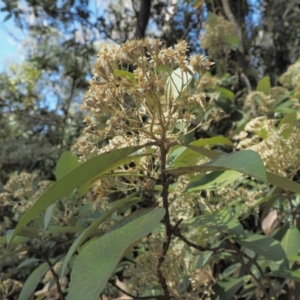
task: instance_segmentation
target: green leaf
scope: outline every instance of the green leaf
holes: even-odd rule
[[[289,271],[287,270],[283,271],[279,270],[281,271],[277,271],[269,273],[268,276],[271,276],[283,278],[291,280],[296,280],[294,281],[300,282],[300,271]]]
[[[217,25],[219,20],[219,16],[218,15],[213,13],[214,12],[209,11],[208,14],[207,22],[209,22],[209,24],[213,25]]]
[[[27,253],[31,248],[31,246],[26,246],[22,247],[19,247],[21,248],[11,251],[10,251],[6,253],[1,256],[0,257],[0,262],[4,260],[9,257],[17,257],[16,254],[19,254],[21,252]],[[17,239],[16,237],[15,242]]]
[[[57,163],[55,172],[56,176],[56,180],[58,180],[61,178],[70,171],[79,166],[80,165],[79,158],[74,154],[70,151],[65,151],[61,156]],[[70,199],[71,198],[74,191],[70,191],[66,196],[66,198]]]
[[[116,202],[113,207],[109,210],[108,210],[96,220],[79,235],[73,243],[71,247],[70,247],[66,256],[65,257],[61,270],[61,279],[64,275],[70,259],[77,250],[80,245],[98,228],[100,224],[107,220],[112,214],[120,209],[121,209],[126,205],[132,201],[135,201],[135,194],[127,196],[127,197]]]
[[[14,230],[12,229],[8,229],[6,232],[6,242],[9,242],[11,239],[14,233]]]
[[[261,158],[257,152],[250,150],[244,150],[228,154],[225,154],[203,165],[206,166],[218,169],[231,169],[256,178],[266,182],[266,172]]]
[[[184,71],[180,68],[178,68],[172,72],[172,74],[167,78],[165,86],[166,96],[168,100],[172,94],[173,97],[175,101],[183,92],[184,92],[191,81],[193,77],[192,67],[188,66],[189,70],[190,71]]]
[[[20,236],[16,236],[13,241],[10,242],[10,245],[16,246],[17,245],[21,245],[19,244],[25,243],[29,240],[31,239],[28,237],[22,236],[18,235]],[[7,238],[9,237],[5,236],[1,236],[0,239],[0,245],[3,245],[7,243]]]
[[[229,208],[210,213],[206,213],[202,215],[195,218],[189,220],[183,221],[181,226],[186,227],[191,227],[195,228],[195,226],[199,227],[203,227],[209,229],[213,229],[216,231],[229,233],[235,235],[241,235],[244,231],[242,226],[236,218],[234,209]]]
[[[295,109],[294,110],[292,101],[286,101],[282,103],[275,107],[274,112],[284,113],[285,114],[292,113]]]
[[[130,154],[141,148],[140,145],[136,147],[130,147],[116,150],[101,154],[81,164],[77,167],[66,174],[48,188],[38,199],[18,223],[13,233],[8,240],[10,243],[23,227],[31,221],[42,211],[56,201],[65,196],[72,190],[93,178],[100,175],[101,173],[105,173],[123,163]]]
[[[297,119],[297,115],[296,111],[293,111],[293,112],[286,114],[282,119],[279,124],[279,128],[280,127],[283,125],[289,125],[285,127],[281,134],[284,138],[288,138],[290,135],[295,129],[295,123]]]
[[[288,255],[287,257],[289,261],[293,261],[300,262],[300,256],[298,255]]]
[[[47,231],[46,234],[47,235],[61,234],[70,233],[79,233],[83,232],[84,229],[85,231],[85,228],[80,226],[68,226],[64,227],[60,226],[50,226]]]
[[[271,87],[270,81],[270,77],[268,76],[266,76],[262,78],[259,82],[257,86],[256,91],[259,91],[264,93],[265,95],[269,95]]]
[[[284,189],[300,194],[300,184],[297,183],[291,180],[281,176],[268,172],[267,173],[267,178],[268,182]]]
[[[166,170],[169,174],[176,175],[180,175],[192,173],[197,172],[203,172],[223,170],[234,170],[239,172],[256,178],[265,182],[267,181],[266,172],[262,160],[257,152],[250,150],[244,150],[228,154],[222,154],[218,157],[207,163],[201,165],[195,166],[183,167],[175,169],[170,169]]]
[[[230,90],[222,87],[218,87],[215,89],[220,92],[220,96],[224,98],[229,99],[231,101],[235,100],[234,99],[234,95],[235,96],[233,92]]]
[[[229,46],[230,44],[231,49],[233,50],[237,50],[239,47],[239,40],[237,36],[235,35],[231,35],[229,36],[225,36],[224,40]]]
[[[231,114],[232,112],[232,106],[230,100],[229,100],[225,98],[221,97],[215,100],[215,104],[224,111],[225,114]]]
[[[133,244],[148,234],[157,226],[158,226],[165,213],[165,210],[160,208],[157,208],[148,210],[148,213],[140,216],[131,222],[105,235],[100,238],[89,243],[78,255],[74,262],[67,299],[78,300],[86,299],[89,300],[97,299],[97,298],[105,286],[108,280],[113,273],[117,265],[128,248]]]
[[[137,82],[134,74],[130,72],[123,70],[116,70],[115,69],[114,74],[122,78],[122,77],[126,77],[124,78],[128,77],[131,81],[134,84],[138,83]]]
[[[184,146],[184,147],[178,147],[173,151],[169,157],[169,164],[176,168],[181,167],[185,167],[196,163],[197,160],[201,155],[194,150],[188,148]],[[200,139],[195,141],[190,144],[190,145],[195,147],[200,147],[216,145],[227,145],[232,146],[232,142],[228,139],[222,136],[217,136],[212,138]]]
[[[230,265],[228,265],[230,266],[226,268],[222,273],[221,275],[220,273],[220,279],[226,278],[230,276],[236,271],[241,268],[242,264],[240,263],[235,263]]]
[[[237,291],[242,287],[244,282],[244,278],[243,277],[235,278],[229,277],[218,281],[218,283],[213,286],[213,290],[215,293],[214,299],[231,300],[235,296]]]
[[[214,253],[213,251],[205,251],[200,254],[196,264],[196,269],[200,269],[204,267],[208,262],[210,258]]]
[[[293,112],[286,114],[281,120],[278,127],[280,127],[284,124],[287,124],[294,125],[297,119],[297,113],[298,112],[294,111]]]
[[[49,269],[49,267],[47,263],[43,263],[34,270],[29,276],[22,287],[21,292],[19,296],[18,300],[28,300],[35,290],[37,286],[41,281],[43,277]]]
[[[18,265],[17,268],[21,268],[26,266],[35,262],[41,261],[41,259],[33,258],[29,258],[25,260]]]
[[[273,238],[279,241],[279,242],[283,239],[286,234],[288,230],[290,225],[289,223],[285,223],[285,224],[281,226],[278,230],[274,232]]]
[[[77,156],[71,152],[69,151],[65,151],[61,156],[57,163],[56,168],[55,175],[56,173],[56,179],[58,180],[70,171],[79,166],[81,164],[80,163]]]
[[[110,176],[126,176],[124,173],[126,172],[116,172],[114,173],[109,174],[105,173],[100,173],[84,183],[85,184],[82,184],[78,190],[78,196],[80,197],[84,196],[87,192],[93,185],[95,181],[100,179],[101,178],[106,178]],[[150,154],[146,153],[141,154],[137,153],[139,154],[130,155],[122,161],[119,165],[122,164],[124,164],[128,162],[135,162],[140,158]],[[127,176],[145,176],[142,174],[138,175],[127,172]]]
[[[203,147],[199,147],[191,144],[187,145],[183,145],[186,147],[194,151],[195,152],[197,152],[206,157],[211,158],[209,159],[214,159],[218,157],[224,153],[218,151],[207,149]]]
[[[239,179],[242,175],[242,173],[236,171],[230,170],[226,171],[216,171],[206,174],[199,179],[194,181],[187,186],[184,192],[189,193],[204,190],[215,190],[220,189],[224,187],[229,184],[230,184]]]
[[[267,180],[269,183],[287,190],[300,194],[300,184],[297,183],[284,177],[277,175],[267,171],[266,173],[267,177]],[[212,150],[201,147],[196,147],[192,145],[184,145],[187,147],[201,154],[202,155],[207,157],[211,159],[214,159],[222,155],[222,153],[217,151]]]
[[[46,212],[44,218],[44,231],[46,231],[50,223],[52,216],[54,208],[54,204],[50,205],[48,208],[47,206]]]
[[[281,241],[282,248],[283,248],[287,256],[294,256],[298,254],[299,253],[300,245],[300,233],[298,229],[294,226],[292,225],[287,231],[282,240]]]
[[[265,236],[256,234],[252,234],[246,238],[241,238],[243,239],[236,238],[235,241],[242,246],[251,250],[258,254],[263,256],[273,261],[280,263],[280,267],[284,269],[288,269],[289,267],[288,261],[285,253],[284,250],[279,242],[273,238],[269,236]]]

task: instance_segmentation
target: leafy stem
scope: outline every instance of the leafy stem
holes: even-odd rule
[[[171,299],[167,284],[166,279],[162,271],[162,266],[165,260],[166,254],[169,248],[171,242],[172,236],[172,227],[170,219],[169,206],[168,198],[169,192],[168,192],[170,181],[169,183],[168,176],[165,171],[166,167],[167,154],[167,150],[163,142],[160,146],[161,162],[161,168],[162,172],[161,174],[162,190],[161,197],[162,195],[163,206],[165,210],[164,223],[166,233],[164,242],[163,242],[161,251],[158,257],[158,260],[156,268],[158,278],[160,283],[163,290],[165,300],[169,300]]]
[[[245,269],[251,276],[261,289],[267,299],[272,299],[269,294],[268,292],[262,283],[256,276],[252,271],[249,265],[244,261],[243,257],[247,258],[247,259],[257,267],[260,272],[262,277],[264,276],[264,274],[259,265],[249,256],[245,253],[240,250],[235,244],[236,243],[231,242],[231,245],[234,250],[237,254],[237,258]],[[272,285],[270,285],[271,291],[272,289]]]

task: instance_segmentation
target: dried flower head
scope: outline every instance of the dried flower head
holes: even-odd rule
[[[227,21],[223,16],[219,16],[211,14],[207,20],[204,25],[204,33],[201,38],[201,44],[204,49],[208,49],[208,55],[214,59],[219,59],[229,54],[232,47],[230,43],[235,36],[235,32],[231,22]]]
[[[246,125],[245,129],[238,138],[240,141],[237,146],[238,149],[252,149],[258,152],[263,160],[267,170],[283,176],[287,176],[290,174],[294,174],[295,171],[299,169],[300,163],[300,156],[299,121],[294,124],[283,124],[280,126],[276,126],[276,120],[268,119],[265,117],[259,117],[252,120]],[[249,135],[250,133],[250,137],[246,137]]]
[[[273,112],[273,107],[276,101],[277,100],[270,95],[267,95],[262,92],[257,91],[253,91],[248,94],[245,101],[244,106],[244,107],[246,111],[250,111],[253,116],[264,115],[271,115]]]
[[[19,281],[12,279],[7,279],[3,281],[2,281],[0,285],[0,293],[1,299],[7,299],[11,296],[18,291],[20,291],[22,287],[22,283]]]
[[[215,97],[214,93],[204,92],[201,79],[212,64],[207,57],[198,55],[189,59],[187,55],[187,45],[186,41],[181,41],[173,47],[167,48],[163,47],[160,40],[152,39],[132,40],[122,45],[106,45],[99,51],[97,61],[93,70],[94,77],[81,107],[86,112],[85,121],[86,126],[81,137],[77,141],[73,148],[81,157],[82,161],[104,152],[126,147],[141,145],[152,145],[151,151],[151,157],[144,157],[135,162],[135,167],[127,165],[120,167],[120,171],[135,174],[140,174],[140,176],[126,177],[126,182],[117,178],[104,179],[96,183],[94,191],[98,199],[107,197],[112,187],[127,194],[138,186],[142,189],[157,179],[160,161],[158,148],[162,145],[169,145],[177,143],[179,139],[205,122],[211,121],[207,116],[206,111],[212,107]],[[191,81],[195,81],[193,85],[189,85]]]
[[[299,61],[289,67],[287,71],[281,76],[279,80],[281,84],[285,87],[289,89],[293,89],[297,95],[300,91],[300,63]]]
[[[106,45],[98,52],[98,58],[93,71],[94,78],[82,104],[82,108],[86,113],[84,134],[75,145],[74,149],[86,157],[105,151],[110,150],[115,147],[134,145],[150,142],[158,143],[163,138],[165,143],[177,140],[178,136],[187,131],[194,118],[195,111],[204,111],[207,107],[203,103],[200,93],[189,88],[188,84],[193,78],[194,72],[204,73],[212,63],[204,56],[196,55],[189,60],[187,56],[187,45],[185,41],[180,42],[172,48],[163,48],[159,40],[146,39],[129,41],[122,45]],[[193,109],[185,105],[187,98],[193,95]],[[180,130],[176,130],[178,122],[183,126]],[[170,77],[175,68],[178,68],[178,72]],[[127,71],[129,63],[132,72]],[[181,78],[181,82],[177,80]]]

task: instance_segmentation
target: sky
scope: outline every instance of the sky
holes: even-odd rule
[[[0,11],[0,74],[6,71],[9,64],[14,63],[20,63],[25,59],[25,55],[22,55],[22,40],[27,36],[20,29],[15,26],[13,18],[4,21],[8,13]],[[48,95],[47,93],[47,101],[46,105],[50,110],[55,109],[56,105],[56,98]],[[96,5],[99,13],[101,10],[104,6],[102,2],[103,0],[96,0],[91,2],[91,9],[94,10]],[[0,9],[1,7],[1,0],[0,1]]]
[[[13,33],[17,38],[21,38],[22,36],[20,31],[14,26],[14,22],[11,19],[5,22],[3,22],[4,18],[5,18],[6,14],[2,12],[0,12],[0,72],[4,71],[5,67],[10,62],[15,62],[20,60],[20,55],[18,51],[18,49],[20,46],[19,42],[15,41],[13,37],[9,34],[9,32],[13,32]]]
[[[12,33],[17,39],[22,40],[23,35],[20,29],[15,26],[13,18],[10,19],[4,22],[4,20],[8,13],[0,11],[0,72],[4,71],[9,62],[19,62],[22,60],[21,51],[21,44],[12,37],[10,33]],[[91,9],[95,11],[95,6],[99,13],[103,8],[106,0],[96,0],[91,2]],[[1,9],[1,4],[0,7]]]

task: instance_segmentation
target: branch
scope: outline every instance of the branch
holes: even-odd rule
[[[186,244],[191,247],[196,249],[202,252],[207,251],[214,251],[219,250],[224,248],[225,247],[221,246],[213,248],[207,247],[203,247],[194,243],[183,236],[179,228],[175,228],[174,226],[174,230],[173,232],[174,236],[176,236],[180,239]]]
[[[146,27],[147,27],[150,16],[151,4],[151,0],[141,0],[140,3],[140,9],[137,16],[137,25],[135,35],[135,37],[140,39],[145,37],[145,35]]]
[[[191,247],[196,249],[202,252],[207,250],[205,248],[190,241],[185,237],[182,235],[179,229],[178,228],[175,232],[174,230],[174,235],[178,237],[180,239],[186,244]]]
[[[48,257],[48,254],[44,252],[43,255],[45,260],[49,266],[49,268],[52,274],[54,279],[55,279],[56,285],[60,300],[65,300],[63,292],[61,288],[59,277],[55,271],[51,262]]]
[[[224,11],[226,16],[232,24],[235,31],[238,37],[239,41],[239,51],[244,54],[244,48],[243,43],[242,32],[237,22],[236,21],[234,16],[231,10],[229,5],[228,0],[222,0],[222,3]]]
[[[255,275],[252,271],[248,264],[246,264],[243,258],[243,256],[244,256],[250,260],[251,258],[251,262],[253,262],[260,272],[263,277],[263,273],[259,265],[250,257],[238,249],[234,243],[231,243],[231,245],[234,250],[237,254],[237,257],[239,261],[240,261],[242,265],[252,277],[260,287],[262,290],[266,298],[267,299],[269,300],[274,299],[270,297],[267,291],[263,285],[260,281]]]
[[[241,78],[245,83],[247,88],[247,92],[249,93],[253,90],[252,89],[250,82],[248,78],[242,70],[240,73]]]
[[[293,7],[297,5],[297,1],[292,1],[292,3],[291,1],[287,7],[286,7],[285,11],[282,16],[283,21],[287,16],[292,9],[293,11]]]
[[[250,256],[246,253],[245,252],[241,252],[242,255],[246,258],[252,263],[254,264],[259,271],[262,277],[264,277],[268,280],[270,288],[270,289],[275,297],[276,293],[274,289],[273,288],[272,283],[269,277],[264,274],[262,269],[258,263]]]
[[[160,147],[161,163],[161,167],[162,171],[161,176],[161,183],[163,188],[161,194],[163,202],[163,206],[166,212],[164,218],[164,223],[166,235],[162,247],[161,251],[158,257],[158,260],[156,268],[157,275],[161,286],[163,290],[165,300],[171,300],[170,294],[168,288],[167,283],[162,271],[162,266],[165,260],[165,257],[170,245],[172,237],[173,231],[172,226],[170,220],[169,207],[168,196],[169,192],[168,192],[170,181],[167,174],[165,170],[166,168],[166,164],[167,150],[163,142]]]

